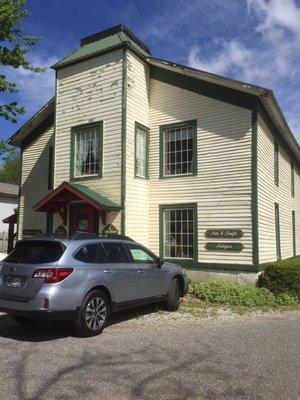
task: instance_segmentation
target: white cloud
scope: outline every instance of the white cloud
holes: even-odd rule
[[[256,22],[254,26],[254,36],[251,43],[236,39],[216,41],[218,47],[212,56],[203,53],[199,47],[191,47],[188,56],[188,63],[193,67],[257,84],[275,89],[292,128],[300,140],[299,102],[300,104],[299,94],[294,98],[295,89],[299,93],[300,83],[299,71],[300,59],[300,8],[294,0],[247,0],[247,6],[248,14],[254,17]],[[295,101],[290,101],[292,96]]]
[[[30,60],[33,66],[46,68],[45,72],[38,73],[34,73],[23,68],[15,69],[11,67],[4,67],[2,70],[8,81],[16,82],[19,92],[15,95],[10,96],[12,100],[16,100],[21,105],[25,105],[28,114],[31,114],[37,110],[54,95],[55,79],[55,72],[49,67],[57,61],[57,57],[38,55],[30,56]]]

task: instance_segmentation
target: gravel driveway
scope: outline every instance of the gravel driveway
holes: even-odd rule
[[[1,383],[0,400],[20,399],[25,400],[52,399],[119,400],[168,399],[172,400],[245,399],[300,400],[300,311],[250,316],[226,316],[215,318],[195,318],[174,314],[151,314],[152,309],[146,308],[139,311],[132,311],[115,316],[112,324],[98,337],[84,339],[74,338],[68,324],[46,325],[28,328],[16,324],[5,314],[0,315],[0,377]]]

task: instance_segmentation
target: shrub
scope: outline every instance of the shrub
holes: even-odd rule
[[[296,258],[289,259],[282,261],[265,264],[264,270],[259,278],[258,286],[267,288],[276,295],[287,292],[298,297],[300,300],[300,258],[298,257]]]
[[[189,293],[202,300],[209,301],[209,302],[236,306],[249,306],[251,307],[276,306],[276,298],[267,288],[257,288],[245,285],[240,285],[237,283],[222,281],[217,281],[215,282],[191,282],[189,286]]]

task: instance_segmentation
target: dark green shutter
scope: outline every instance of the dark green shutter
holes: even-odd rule
[[[53,188],[53,150],[54,150],[53,146],[49,146],[48,164],[48,190],[52,190]]]
[[[296,224],[295,211],[292,211],[292,236],[293,252],[293,256],[296,257]]]
[[[277,186],[279,185],[279,147],[277,142],[275,140],[274,145],[274,181]]]
[[[281,253],[280,234],[280,221],[279,206],[276,202],[275,205],[275,225],[276,243],[276,248],[277,260],[281,260]]]

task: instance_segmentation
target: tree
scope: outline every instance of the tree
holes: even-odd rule
[[[27,0],[0,0],[0,66],[9,66],[13,68],[23,68],[30,71],[38,73],[43,71],[44,69],[32,66],[31,62],[28,59],[28,52],[32,49],[34,49],[36,44],[40,39],[40,37],[24,34],[24,29],[19,25],[22,19],[30,15],[28,11],[22,8]],[[14,101],[7,104],[0,104],[0,117],[2,117],[9,121],[16,122],[17,115],[24,114],[26,109],[22,106],[19,106],[16,101]],[[0,75],[0,92],[5,92],[13,94],[17,93],[18,89],[16,83],[7,81],[5,75]]]
[[[19,185],[21,169],[21,158],[19,152],[15,151],[16,152],[11,152],[6,156],[2,159],[2,161],[0,165],[0,182],[3,182],[15,184]]]

